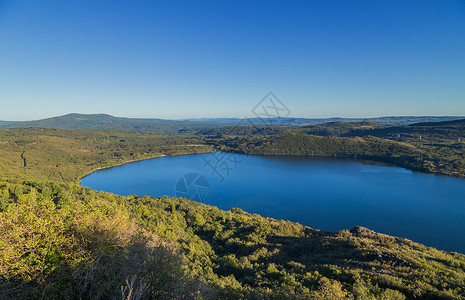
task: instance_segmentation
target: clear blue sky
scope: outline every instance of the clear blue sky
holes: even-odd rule
[[[267,92],[272,91],[290,108],[293,117],[361,117],[391,115],[465,115],[465,1],[439,0],[399,1],[333,1],[329,0],[313,1],[103,1],[89,0],[73,1],[23,0],[19,1],[0,0],[0,120],[24,120],[44,118],[73,112],[88,113],[108,113],[118,116],[172,118],[207,117],[235,117],[252,116],[251,109]]]

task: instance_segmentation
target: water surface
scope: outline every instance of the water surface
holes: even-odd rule
[[[306,158],[302,157],[268,157],[210,153],[203,154],[156,158],[98,171],[82,179],[82,185],[95,189],[122,195],[180,196],[184,196],[227,210],[235,207],[264,216],[293,221],[318,229],[332,231],[352,228],[357,225],[364,226],[376,231],[406,238],[440,249],[465,253],[465,179],[417,173],[401,168],[381,164],[347,160]]]

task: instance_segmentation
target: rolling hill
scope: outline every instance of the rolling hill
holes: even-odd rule
[[[0,127],[13,124],[17,122],[11,121],[0,121]]]
[[[370,135],[383,138],[398,139],[404,138],[429,139],[439,139],[456,140],[465,138],[465,119],[459,119],[461,120],[456,120],[441,122],[426,122],[418,123],[402,126],[398,126],[383,128],[379,128],[368,131],[352,131],[348,132],[343,136],[363,136]]]
[[[0,127],[37,127],[63,129],[84,129],[107,130],[142,131],[148,132],[173,133],[179,130],[187,130],[203,128],[211,128],[225,126],[251,125],[258,126],[273,126],[278,127],[282,126],[303,127],[314,125],[330,123],[353,123],[368,122],[390,126],[399,126],[408,125],[421,122],[428,122],[434,124],[438,122],[453,121],[465,118],[465,117],[441,117],[421,116],[365,118],[290,118],[286,117],[265,119],[255,118],[249,118],[245,120],[240,118],[213,118],[193,119],[173,120],[150,118],[133,118],[117,117],[106,114],[84,114],[73,113],[65,115],[39,120],[18,122],[4,121],[0,121]]]
[[[364,118],[343,118],[339,117],[325,118],[299,118],[285,117],[264,119],[258,118],[247,118],[248,122],[258,126],[294,126],[298,127],[335,122],[371,122],[389,126],[406,125],[423,122],[439,122],[456,120],[465,118],[465,117],[453,116],[385,116],[387,117]],[[203,118],[201,119],[186,119],[186,121],[215,124],[221,126],[235,126],[242,123],[244,119],[238,118]]]
[[[166,133],[171,132],[175,132],[181,128],[201,126],[207,126],[209,125],[199,122],[183,121],[156,119],[129,118],[117,117],[105,114],[79,114],[73,113],[67,115],[34,121],[18,122],[11,124],[7,124],[8,127],[38,127],[64,129],[84,129],[107,130],[143,131],[152,132],[162,132]]]

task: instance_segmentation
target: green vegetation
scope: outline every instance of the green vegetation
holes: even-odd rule
[[[130,161],[158,157],[162,155],[173,155],[211,152],[212,148],[205,145],[201,139],[193,137],[176,135],[168,135],[105,131],[51,129],[33,128],[26,128],[22,129],[6,129],[0,130],[0,176],[7,178],[33,179],[63,181],[77,181],[85,175],[99,168],[109,167],[125,163]]]
[[[367,122],[344,123],[338,122],[322,124],[299,128],[277,127],[258,127],[248,126],[226,127],[215,129],[207,129],[196,132],[199,135],[204,135],[209,144],[222,151],[230,151],[250,154],[273,155],[298,155],[366,159],[390,163],[410,169],[423,172],[461,177],[465,177],[465,120],[452,121],[435,123],[422,123],[405,126],[387,127]]]
[[[391,299],[420,298],[465,299],[465,255],[443,252],[407,240],[380,234],[361,228],[335,233],[322,232],[290,222],[271,219],[249,214],[237,209],[227,211],[183,199],[121,196],[95,191],[73,184],[2,181],[0,185],[1,196],[0,219],[0,296],[9,299],[35,299],[42,296],[48,299],[117,297],[124,290],[145,297],[170,298],[174,297],[201,298],[259,299],[264,298],[284,299],[301,298],[329,299]]]
[[[365,122],[353,122],[349,123],[345,122],[334,122],[305,127],[307,134],[322,136],[340,136],[344,134],[351,133],[355,136],[362,134],[370,134],[372,130],[377,129],[383,128],[387,127],[376,123],[364,121]]]
[[[373,160],[389,163],[419,171],[428,172],[431,165],[429,164],[428,155],[419,149],[407,143],[403,143],[372,137],[367,137],[363,138],[357,137],[353,138],[341,137],[326,137],[297,134],[281,134],[264,137],[236,137],[224,138],[220,141],[211,141],[219,150],[226,151],[233,151],[247,154],[266,155],[297,155],[319,157],[330,157]]]
[[[104,130],[114,130],[137,131],[145,132],[168,133],[175,133],[182,128],[193,128],[201,126],[207,126],[209,123],[186,121],[182,121],[155,119],[146,119],[128,118],[116,117],[104,114],[77,114],[72,114],[35,121],[19,122],[0,122],[0,126],[23,128],[36,127],[44,128],[67,129],[81,129]]]
[[[257,299],[265,298],[290,299],[294,298],[341,299],[404,299],[404,295],[410,298],[421,297],[456,299],[465,298],[465,255],[442,252],[407,240],[376,233],[365,228],[356,228],[335,233],[322,232],[290,222],[271,219],[250,214],[238,209],[227,211],[182,199],[139,197],[118,198],[129,206],[141,226],[177,243],[188,258],[190,268],[205,280],[219,286],[221,297]]]
[[[78,185],[79,178],[96,169],[135,160],[166,155],[207,152],[216,149],[256,154],[305,155],[377,159],[427,171],[431,151],[437,151],[425,141],[397,141],[380,136],[350,136],[351,129],[375,132],[386,128],[356,128],[367,124],[336,124],[327,125],[339,128],[325,136],[313,136],[307,133],[311,128],[282,128],[268,135],[191,135],[183,134],[171,135],[125,132],[28,128],[0,130],[0,198],[0,299],[148,299],[152,298],[237,299],[416,299],[465,299],[465,255],[441,251],[403,239],[380,234],[360,227],[335,233],[323,232],[288,221],[281,221],[250,214],[238,209],[227,211],[184,199],[129,196],[125,197],[92,190]],[[434,137],[436,141],[451,142],[444,135]]]
[[[164,298],[169,299],[178,295],[195,296],[208,296],[211,291],[200,282],[186,275],[182,267],[182,256],[169,244],[165,243],[153,233],[145,231],[137,226],[123,206],[112,200],[108,194],[99,193],[71,184],[23,182],[9,182],[1,181],[0,186],[0,299],[89,299],[116,298],[133,294],[126,299],[147,298]]]

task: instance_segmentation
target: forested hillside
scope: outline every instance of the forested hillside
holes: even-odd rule
[[[224,136],[220,138],[207,140],[219,150],[261,155],[292,155],[365,159],[389,163],[417,171],[461,177],[465,177],[465,158],[463,154],[465,150],[465,144],[445,142],[432,144],[426,140],[410,143],[368,136],[364,137],[328,137],[299,134],[277,134],[268,136]]]
[[[406,126],[386,126],[369,122],[333,122],[296,128],[287,127],[245,126],[228,126],[216,128],[208,128],[185,131],[203,138],[218,150],[244,153],[249,154],[274,155],[293,155],[333,157],[367,159],[390,163],[413,170],[437,174],[465,177],[465,119],[444,122],[417,123]]]
[[[34,121],[29,121],[8,123],[2,124],[5,126],[18,128],[37,127],[44,128],[67,129],[82,129],[105,130],[114,130],[137,131],[165,133],[173,133],[182,128],[187,128],[203,126],[207,126],[208,123],[199,122],[183,121],[156,119],[129,118],[117,117],[105,114],[78,114],[75,113],[62,116]]]

